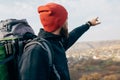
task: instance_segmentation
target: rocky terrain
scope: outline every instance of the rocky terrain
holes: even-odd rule
[[[78,42],[73,45],[67,52],[67,55],[69,67],[70,70],[71,80],[120,80],[120,40],[117,40],[113,41],[108,41],[92,42]]]

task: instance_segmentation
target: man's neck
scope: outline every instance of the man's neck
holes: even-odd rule
[[[60,35],[60,32],[61,28],[57,29],[56,31],[52,32],[52,34],[59,35]]]

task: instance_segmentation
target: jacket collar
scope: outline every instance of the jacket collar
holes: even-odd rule
[[[49,40],[56,40],[60,41],[62,38],[62,36],[60,35],[56,35],[49,32],[44,31],[44,29],[40,29],[38,36],[39,38],[43,38]]]

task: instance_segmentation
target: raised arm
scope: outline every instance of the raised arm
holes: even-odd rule
[[[98,21],[98,17],[96,18],[94,18],[89,21],[85,24],[74,29],[69,33],[69,35],[68,39],[65,40],[64,45],[64,46],[66,50],[74,44],[79,38],[80,37],[84,34],[82,33],[85,33],[90,27],[91,26],[95,26],[101,23]]]

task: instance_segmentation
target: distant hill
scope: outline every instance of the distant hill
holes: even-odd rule
[[[68,62],[71,78],[71,80],[120,80],[120,40],[115,40],[113,41],[107,41],[91,42],[78,42],[73,45],[67,52]]]
[[[113,41],[106,41],[92,42],[78,42],[73,45],[67,52],[67,56],[68,58],[71,57],[78,59],[86,58],[87,60],[87,57],[91,57],[95,59],[104,59],[113,58],[118,60],[119,59],[120,61],[120,40],[115,40]]]

